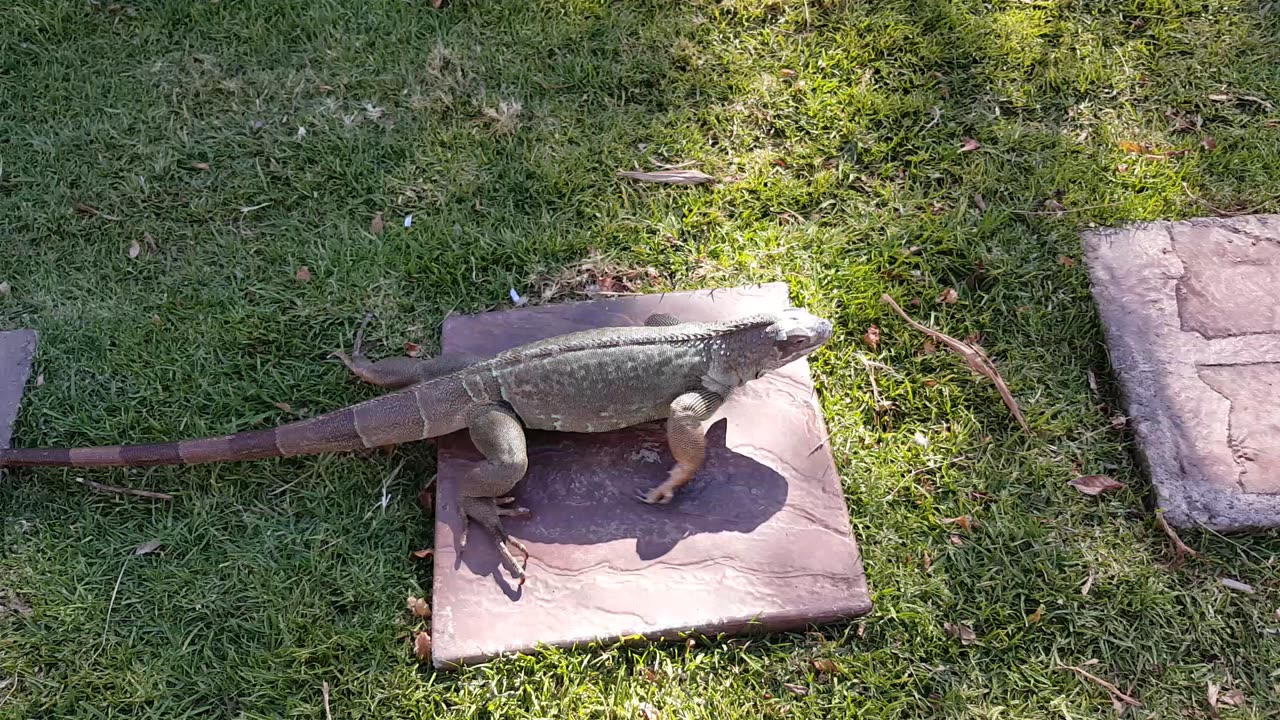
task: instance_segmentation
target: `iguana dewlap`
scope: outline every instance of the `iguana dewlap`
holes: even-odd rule
[[[352,354],[335,353],[362,379],[394,391],[367,401],[271,429],[169,443],[81,448],[0,449],[0,466],[107,467],[224,462],[358,450],[433,438],[465,429],[487,461],[465,476],[459,489],[464,521],[476,520],[497,536],[506,565],[520,579],[525,575],[503,543],[525,549],[504,531],[499,517],[523,511],[499,507],[500,501],[525,474],[527,466],[525,429],[592,433],[666,419],[668,444],[676,462],[665,482],[642,497],[648,503],[664,503],[701,468],[706,450],[702,425],[737,387],[814,351],[832,336],[831,322],[793,307],[778,313],[758,314],[727,322],[681,323],[667,315],[652,315],[644,327],[614,327],[577,332],[527,344],[489,357],[449,356],[427,359],[396,357],[372,363],[361,354],[359,335]]]

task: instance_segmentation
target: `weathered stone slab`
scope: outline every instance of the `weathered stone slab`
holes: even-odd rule
[[[12,425],[16,419],[25,386],[29,376],[31,363],[35,352],[37,341],[37,334],[32,330],[0,331],[0,448],[7,448],[11,439]]]
[[[487,533],[475,527],[460,559],[456,545],[461,523],[454,494],[458,481],[481,459],[464,433],[440,439],[433,602],[434,664],[442,668],[479,661],[501,654],[634,636],[675,638],[682,632],[727,633],[797,629],[865,614],[871,605],[840,481],[826,443],[827,435],[806,362],[800,361],[747,387],[710,420],[708,463],[695,480],[668,506],[648,506],[633,496],[662,482],[672,461],[661,424],[602,434],[529,433],[529,473],[515,491],[518,504],[532,509],[531,519],[508,518],[507,529],[530,548],[529,578],[523,588],[512,587]],[[690,320],[722,319],[789,305],[786,285],[774,284],[752,288],[619,298],[448,318],[442,334],[446,351],[491,352],[566,332],[614,324],[639,325],[655,311]]]
[[[1094,232],[1085,236],[1085,256],[1114,367],[1121,385],[1127,411],[1166,520],[1176,526],[1204,526],[1223,532],[1280,527],[1280,294],[1280,215],[1149,224]]]

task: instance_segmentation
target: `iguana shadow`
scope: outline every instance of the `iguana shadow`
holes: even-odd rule
[[[788,494],[788,483],[778,471],[726,446],[727,420],[722,418],[708,428],[706,465],[667,505],[648,505],[636,496],[664,482],[672,462],[662,424],[652,423],[609,433],[588,434],[528,432],[529,470],[513,493],[515,504],[530,509],[531,518],[504,517],[504,525],[512,536],[531,545],[583,546],[634,538],[636,556],[643,561],[663,557],[685,539],[702,533],[751,532],[784,507]],[[440,489],[436,512],[453,530],[456,552],[458,523],[455,483],[482,458],[464,435],[442,439]],[[467,548],[460,553],[460,564],[476,575],[501,575],[492,540],[484,530],[473,524]]]

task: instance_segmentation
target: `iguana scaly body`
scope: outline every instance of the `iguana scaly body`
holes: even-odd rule
[[[605,432],[665,418],[669,447],[675,460],[667,480],[641,497],[648,503],[665,503],[693,477],[704,461],[705,441],[701,426],[737,387],[812,352],[831,338],[832,323],[796,307],[774,314],[760,314],[719,323],[683,323],[665,314],[652,315],[644,325],[581,331],[528,344],[488,357],[449,355],[428,359],[394,357],[371,363],[361,352],[359,333],[352,354],[336,353],[357,377],[393,391],[364,402],[271,429],[169,443],[81,448],[0,449],[0,466],[125,467],[236,461],[359,450],[437,437],[465,429],[486,462],[469,472],[461,482],[459,503],[464,515],[463,548],[468,524],[474,519],[495,535],[506,566],[522,581],[525,576],[505,545],[512,545],[528,556],[527,550],[504,531],[500,517],[523,511],[499,507],[527,469],[525,429],[587,433]]]

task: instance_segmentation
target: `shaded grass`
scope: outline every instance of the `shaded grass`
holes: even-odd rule
[[[404,559],[431,536],[413,494],[433,473],[430,447],[410,450],[385,511],[375,506],[396,459],[313,458],[197,468],[93,472],[95,480],[175,492],[171,506],[89,494],[64,471],[27,472],[5,485],[0,583],[29,601],[32,616],[0,615],[0,717],[320,717],[320,681],[331,683],[334,717],[636,717],[644,701],[671,717],[1104,717],[1112,713],[1105,693],[1057,667],[1099,659],[1095,670],[1144,702],[1130,717],[1207,717],[1206,684],[1244,689],[1249,702],[1223,716],[1264,718],[1277,712],[1277,538],[1187,537],[1203,554],[1180,569],[1142,505],[1148,491],[1117,429],[1104,349],[1079,262],[1077,233],[1088,225],[1187,217],[1216,208],[1276,210],[1280,113],[1245,96],[1280,102],[1276,15],[1271,5],[1234,2],[690,2],[460,2],[435,12],[424,3],[223,3],[149,2],[130,10],[75,2],[10,2],[0,29],[0,274],[14,289],[0,300],[0,326],[40,329],[42,386],[31,390],[17,430],[20,445],[137,442],[233,431],[287,420],[275,402],[314,412],[370,395],[325,360],[368,309],[379,313],[370,338],[391,354],[408,340],[433,348],[443,316],[495,307],[598,248],[661,273],[655,290],[786,279],[799,302],[835,320],[840,335],[813,363],[877,607],[866,622],[821,632],[665,648],[594,650],[504,660],[454,675],[424,673],[410,660],[404,595],[426,591],[429,568]],[[957,337],[980,332],[1039,435],[1020,436],[994,392],[945,353],[933,354],[877,300],[890,291],[919,318]],[[615,170],[690,159],[730,181],[691,191],[621,183]],[[1115,474],[1128,489],[1092,500],[1065,485],[1078,472]],[[876,412],[860,352],[894,368],[876,375],[889,410]],[[1159,161],[1126,153],[1124,142],[1191,152]],[[981,523],[955,546],[944,520],[968,513]],[[978,642],[965,647],[946,635],[944,622],[971,625]],[[126,248],[149,233],[158,250],[131,261]],[[872,322],[884,331],[874,354],[857,340]],[[130,549],[154,537],[167,545],[154,555],[128,557]],[[1219,576],[1251,582],[1257,595],[1228,592]],[[815,674],[809,659],[836,658],[840,674]],[[367,232],[375,211],[389,220],[382,236]],[[1052,197],[1073,212],[1036,215]],[[947,286],[961,291],[955,306],[935,301]],[[959,154],[965,136],[984,147]]]

